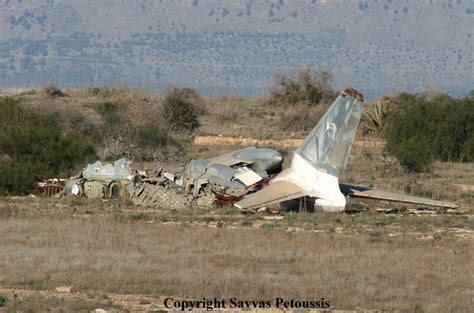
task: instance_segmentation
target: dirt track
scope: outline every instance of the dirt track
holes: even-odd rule
[[[289,139],[275,140],[271,139],[263,140],[254,138],[236,137],[214,136],[196,136],[194,140],[193,144],[197,146],[207,146],[224,145],[247,146],[269,146],[287,148],[292,148],[297,147],[303,143],[303,139]],[[377,141],[379,142],[371,141],[355,141],[353,146],[362,147],[383,147],[385,144],[385,142]]]

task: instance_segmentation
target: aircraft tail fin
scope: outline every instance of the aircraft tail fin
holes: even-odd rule
[[[348,159],[362,113],[363,109],[363,96],[354,89],[348,88],[341,93],[307,137],[303,143],[295,152],[304,158],[313,166],[337,177],[340,170],[345,168]]]

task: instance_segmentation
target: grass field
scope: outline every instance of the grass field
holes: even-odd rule
[[[170,296],[199,299],[205,297],[269,300],[278,297],[306,300],[324,298],[330,300],[333,308],[353,310],[360,309],[385,309],[412,312],[470,312],[473,306],[474,290],[474,237],[473,216],[457,215],[390,215],[375,213],[349,214],[289,214],[280,219],[265,215],[242,216],[228,208],[204,211],[169,212],[165,210],[157,210],[145,213],[108,203],[87,202],[73,204],[61,201],[38,199],[19,199],[1,203],[0,244],[0,285],[37,290],[51,290],[64,285],[90,296],[79,307],[127,308],[107,301],[107,294],[136,294],[156,298]],[[44,307],[76,307],[78,299],[71,303],[38,296]],[[21,308],[32,306],[31,296],[22,301],[8,301],[6,307]]]

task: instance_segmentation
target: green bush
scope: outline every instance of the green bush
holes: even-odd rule
[[[96,157],[95,150],[86,140],[69,138],[63,135],[62,131],[55,117],[35,114],[20,107],[18,101],[10,98],[2,98],[0,102],[0,170],[0,194],[24,194],[30,192],[33,180],[32,174],[37,174],[53,176],[63,173]]]
[[[387,140],[386,151],[397,158],[408,171],[417,171],[428,170],[434,160],[468,162],[474,161],[474,100],[468,98],[460,99],[454,99],[445,95],[439,95],[431,99],[422,95],[412,95],[404,93],[393,100],[398,104],[391,115],[385,136]]]
[[[1,294],[0,295],[0,308],[3,307],[5,307],[8,299],[7,298],[5,295]]]
[[[290,76],[278,75],[275,80],[275,85],[270,88],[270,94],[268,102],[273,105],[285,106],[292,105],[305,104],[311,106],[316,105],[324,98],[330,98],[334,97],[334,92],[331,88],[332,75],[328,72],[324,71],[317,71],[306,68],[298,71],[294,74]]]

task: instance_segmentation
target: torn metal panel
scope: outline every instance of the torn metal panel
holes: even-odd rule
[[[253,185],[262,180],[263,178],[259,175],[250,169],[246,167],[241,167],[243,168],[239,168],[236,174],[234,174],[234,177],[243,183],[248,187]]]
[[[83,196],[84,194],[84,188],[83,184],[85,180],[81,178],[77,179],[71,179],[67,181],[63,191],[63,194],[67,196],[70,195],[79,196]]]

